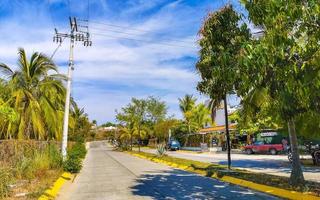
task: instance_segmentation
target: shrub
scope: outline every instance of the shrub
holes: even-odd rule
[[[32,163],[32,159],[24,156],[21,157],[21,158],[17,160],[14,166],[14,173],[17,178],[23,178],[30,179],[34,178],[35,170],[33,167]]]
[[[49,158],[50,166],[51,169],[56,169],[61,167],[62,165],[62,156],[59,150],[55,144],[49,144],[46,150]]]
[[[9,195],[10,190],[9,185],[12,184],[13,180],[12,172],[8,169],[0,168],[0,199],[8,197]]]
[[[163,156],[164,156],[166,152],[166,148],[165,144],[161,144],[157,145],[157,152],[158,156],[162,157]]]
[[[67,158],[63,164],[63,166],[64,170],[73,173],[77,173],[81,170],[82,166],[82,159],[86,157],[85,156],[87,152],[86,148],[83,142],[79,142],[79,140],[76,144],[72,146],[72,147],[68,152]]]
[[[68,155],[71,156],[82,159],[86,157],[85,156],[87,152],[86,148],[84,143],[76,142],[76,144],[72,146],[72,148],[68,151]]]
[[[66,160],[65,160],[63,164],[63,168],[64,170],[69,172],[72,173],[77,173],[81,170],[82,166],[82,162],[81,159],[73,156],[68,156]]]

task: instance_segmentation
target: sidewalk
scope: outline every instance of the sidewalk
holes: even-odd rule
[[[110,147],[106,147],[102,142],[92,142],[90,146],[87,156],[84,162],[84,167],[81,172],[72,183],[63,188],[57,199],[60,200],[67,199],[78,200],[109,199],[114,200],[127,199],[131,200],[142,199],[231,199],[243,199],[247,200],[254,199],[279,199],[272,196],[229,184],[210,178],[204,177],[181,170],[175,169],[167,166],[131,156],[131,155],[124,153],[112,151]]]

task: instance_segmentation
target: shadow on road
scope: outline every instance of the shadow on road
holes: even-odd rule
[[[137,178],[136,185],[131,188],[134,195],[149,197],[151,197],[154,199],[232,199],[236,198],[249,200],[252,199],[277,199],[277,198],[259,193],[243,188],[226,183],[213,179],[186,172],[181,170],[169,170],[167,171],[163,171],[159,173],[153,174],[146,174],[142,176]]]
[[[249,159],[242,159],[240,160],[234,160],[232,161],[232,165],[233,167],[244,168],[248,168],[253,169],[260,170],[277,169],[277,172],[280,172],[290,174],[291,172],[291,164],[288,162],[274,162],[276,161],[271,162],[270,160],[266,159],[255,160]],[[318,167],[309,167],[303,166],[303,171],[306,172],[310,173],[314,173],[318,174],[320,172],[320,168]],[[222,165],[227,165],[227,161],[221,161],[217,163],[219,164]]]

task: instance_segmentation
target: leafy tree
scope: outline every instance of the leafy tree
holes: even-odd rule
[[[174,119],[164,119],[166,120],[162,120],[155,124],[154,128],[155,134],[155,135],[159,140],[161,142],[165,141],[168,138],[169,130],[172,129],[179,123],[178,120]]]
[[[264,88],[272,100],[269,105],[280,115],[282,120],[286,122],[288,129],[293,157],[292,168],[290,179],[291,184],[296,185],[303,185],[304,179],[299,158],[298,146],[296,130],[296,121],[306,114],[319,113],[320,85],[319,45],[320,33],[318,18],[319,20],[320,8],[318,1],[314,0],[306,1],[254,1],[244,0],[243,2],[248,10],[251,21],[257,26],[261,27],[264,33],[258,40],[255,40],[248,44],[243,54],[244,59],[240,71],[242,80],[241,95],[245,95],[255,88]]]
[[[102,123],[101,127],[108,127],[112,126],[115,127],[116,125],[116,124],[111,122],[107,122],[103,124]]]
[[[165,119],[167,112],[167,108],[168,110],[166,103],[158,98],[156,98],[152,96],[151,96],[146,99],[147,105],[147,115],[148,119],[153,123],[151,124],[155,124],[160,121]]]
[[[119,125],[123,127],[126,129],[124,132],[125,133],[129,135],[130,135],[130,148],[132,151],[133,143],[133,137],[134,129],[136,125],[135,115],[135,111],[134,107],[130,104],[129,104],[125,107],[121,108],[121,112],[117,112],[116,117],[117,121],[121,124]],[[121,135],[121,132],[120,133]]]
[[[79,108],[77,104],[72,99],[72,108],[70,114],[71,112],[71,118],[69,127],[70,131],[69,130],[69,135],[68,139],[72,141],[76,141],[80,139],[83,140],[88,137],[91,130],[92,124],[93,123],[90,123],[87,113],[85,113],[84,108]]]
[[[240,51],[244,42],[249,39],[249,31],[246,24],[239,25],[241,17],[235,12],[232,5],[228,5],[215,12],[209,13],[202,26],[199,32],[200,37],[199,44],[200,45],[199,60],[196,65],[196,67],[202,79],[198,84],[197,89],[201,92],[208,95],[212,99],[211,110],[214,111],[219,106],[221,101],[224,101],[226,124],[227,145],[228,151],[228,169],[231,165],[230,146],[230,140],[228,124],[227,100],[226,98],[228,94],[232,93],[239,83],[238,70]]]
[[[21,139],[24,138],[49,139],[54,138],[61,139],[63,113],[65,92],[63,84],[65,77],[58,73],[56,65],[46,56],[40,53],[34,53],[28,61],[25,51],[23,49],[19,49],[18,69],[16,71],[4,64],[0,64],[0,72],[6,76],[5,81],[8,88],[10,88],[10,93],[7,95],[6,104],[13,108],[18,113],[19,117],[16,121],[7,123],[6,133],[7,138],[13,137]]]
[[[135,118],[134,116],[135,123],[137,127],[138,135],[138,146],[140,152],[141,135],[141,131],[143,123],[146,121],[147,113],[147,101],[143,99],[140,99],[132,98],[132,104],[135,114]]]
[[[195,106],[196,101],[197,99],[191,95],[186,94],[184,97],[185,98],[179,98],[179,107],[181,111],[183,114],[184,120],[186,124],[188,129],[187,128],[187,133],[190,134],[191,134],[191,130],[193,125],[192,120],[193,113],[192,113]],[[184,145],[185,147],[188,142],[188,134],[187,136]]]

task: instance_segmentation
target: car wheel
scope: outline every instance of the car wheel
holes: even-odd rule
[[[252,149],[247,149],[245,150],[248,155],[250,154],[254,154],[253,153]]]
[[[269,151],[271,155],[276,155],[277,153],[276,149],[270,149]]]

